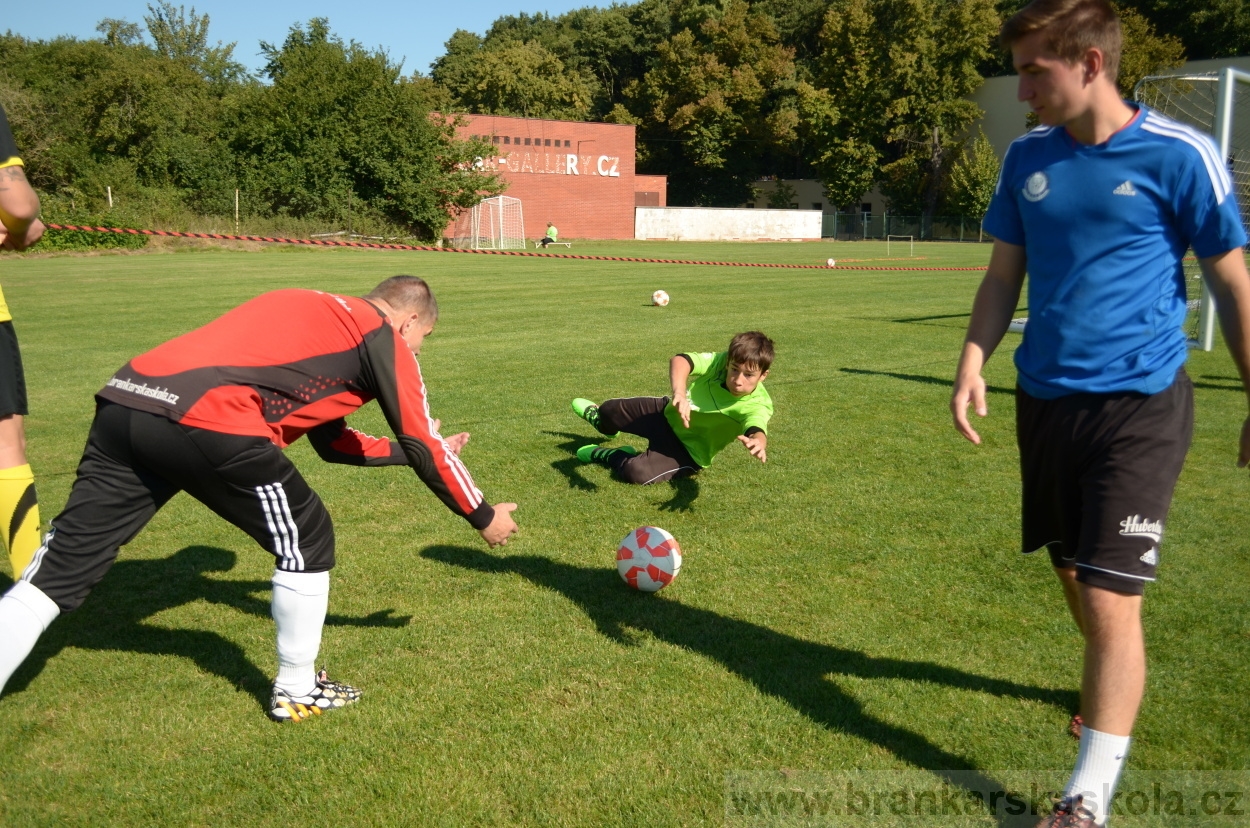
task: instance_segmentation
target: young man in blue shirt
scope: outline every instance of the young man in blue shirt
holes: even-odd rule
[[[1040,826],[1104,825],[1146,683],[1141,607],[1144,584],[1154,580],[1168,507],[1192,434],[1192,386],[1182,367],[1188,351],[1182,327],[1186,309],[1182,257],[1192,245],[1216,301],[1224,335],[1245,385],[1250,388],[1250,282],[1242,249],[1246,239],[1225,163],[1208,136],[1120,98],[1116,85],[1120,47],[1120,22],[1106,0],[1035,0],[1005,23],[1001,37],[1019,74],[1018,98],[1029,103],[1042,125],[1011,144],[984,226],[996,238],[989,266],[975,301],[950,403],[956,429],[974,444],[981,440],[966,416],[970,405],[980,417],[988,414],[982,369],[1008,327],[1028,272],[1030,318],[1018,350],[1017,433],[1021,453],[1023,548],[1026,553],[1046,547],[1086,646],[1081,691],[1083,725],[1077,763],[1062,800]],[[1250,419],[1241,430],[1238,465],[1250,462]]]

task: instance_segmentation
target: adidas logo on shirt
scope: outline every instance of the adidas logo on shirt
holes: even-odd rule
[[[1130,181],[1127,180],[1113,190],[1113,194],[1127,196],[1135,196],[1139,193],[1135,189]]]

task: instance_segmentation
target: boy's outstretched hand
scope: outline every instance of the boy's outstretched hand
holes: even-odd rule
[[[674,400],[673,404],[680,416],[684,426],[688,429],[690,426],[690,416],[692,408],[690,400],[687,397],[683,396]]]
[[[737,439],[745,446],[752,456],[756,457],[762,462],[766,462],[766,453],[767,437],[764,432],[758,432],[749,436],[743,435],[738,436]]]

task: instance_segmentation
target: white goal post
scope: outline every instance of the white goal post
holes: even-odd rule
[[[1149,76],[1139,81],[1134,90],[1134,99],[1161,113],[1213,135],[1222,158],[1228,163],[1244,226],[1250,211],[1250,74],[1231,68],[1226,68],[1216,73]],[[1191,251],[1185,262],[1185,274],[1190,307],[1196,309],[1187,325],[1191,346],[1210,352],[1213,346],[1215,322],[1214,302],[1200,276],[1197,263]]]
[[[891,241],[896,240],[900,241],[907,240],[909,247],[909,256],[914,257],[914,237],[911,235],[886,235],[887,245],[887,257],[891,255]]]
[[[452,242],[455,248],[484,250],[507,249],[524,249],[526,245],[522,207],[520,199],[501,195],[485,199],[456,218]]]

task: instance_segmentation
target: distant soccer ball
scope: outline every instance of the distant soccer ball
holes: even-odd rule
[[[836,262],[834,258],[829,258],[826,263],[828,267],[832,268],[836,266]]]
[[[669,303],[670,299],[669,295],[663,290],[656,290],[652,296],[652,303],[656,306],[665,306]]]
[[[619,575],[631,586],[643,592],[656,592],[671,582],[679,573],[682,562],[681,551],[674,537],[666,531],[657,527],[645,526],[632,531],[621,543],[617,552],[617,563]]]

